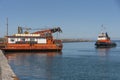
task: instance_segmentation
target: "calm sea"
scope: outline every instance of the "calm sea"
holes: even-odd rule
[[[19,78],[21,80],[120,80],[120,43],[118,40],[117,43],[117,47],[113,48],[110,48],[96,49],[94,45],[95,42],[87,42],[69,43],[64,43],[64,47],[62,53],[54,52],[50,52],[32,53],[34,52],[28,53],[16,53],[6,54],[6,56],[8,59],[9,63],[16,74]]]

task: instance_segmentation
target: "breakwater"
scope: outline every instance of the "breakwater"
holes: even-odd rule
[[[4,55],[2,51],[0,49],[0,80],[19,80],[16,76],[15,74],[8,63],[7,59]]]
[[[76,42],[93,42],[95,40],[83,39],[61,39],[63,43],[67,43]]]

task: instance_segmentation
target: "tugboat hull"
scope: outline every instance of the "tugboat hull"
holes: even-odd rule
[[[96,42],[95,44],[97,49],[98,48],[105,48],[116,47],[116,43],[109,43],[101,42]]]

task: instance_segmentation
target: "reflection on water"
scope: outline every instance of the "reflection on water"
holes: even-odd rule
[[[17,59],[15,58],[20,58],[20,59],[25,57],[28,56],[42,56],[40,57],[45,56],[51,57],[50,56],[52,57],[55,56],[60,55],[63,53],[61,52],[36,52],[38,53],[32,52],[16,52],[10,53],[12,52],[8,53],[10,52],[6,53],[5,52],[5,56],[6,56],[8,60]]]
[[[20,80],[33,80],[46,79],[53,80],[51,79],[53,70],[52,68],[54,68],[52,67],[59,68],[60,62],[60,61],[58,61],[56,57],[60,57],[62,53],[60,52],[44,52],[46,53],[42,52],[44,53],[7,53],[5,54],[11,66],[14,70],[18,77],[20,77]],[[60,58],[58,59],[60,60]]]
[[[96,48],[97,52],[99,56],[107,56],[109,53],[110,48]]]

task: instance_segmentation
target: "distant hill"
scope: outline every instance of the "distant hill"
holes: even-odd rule
[[[73,42],[93,42],[94,40],[82,39],[62,39],[63,44],[64,43]]]

